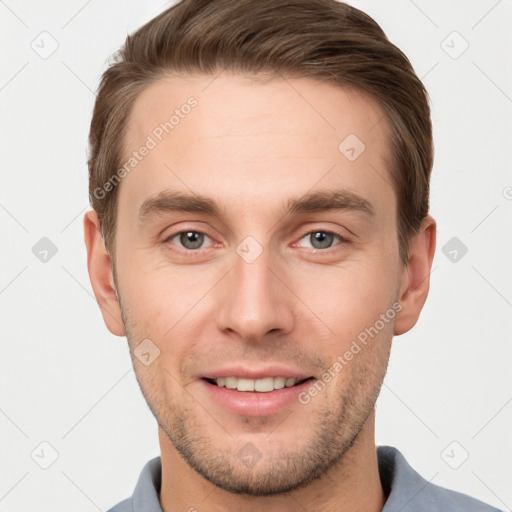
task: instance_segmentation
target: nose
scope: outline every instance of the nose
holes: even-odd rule
[[[255,261],[249,263],[237,254],[234,254],[234,267],[226,276],[221,285],[217,314],[217,326],[222,332],[236,334],[245,341],[254,343],[259,342],[272,333],[273,337],[292,332],[294,325],[294,315],[293,311],[294,297],[289,288],[284,284],[287,280],[283,269],[268,255],[268,251],[264,251]]]

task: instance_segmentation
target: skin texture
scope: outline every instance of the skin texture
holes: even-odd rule
[[[140,147],[153,130],[192,95],[198,103],[120,183],[114,266],[103,245],[95,211],[85,215],[85,236],[91,282],[108,328],[114,335],[127,336],[132,354],[142,340],[150,339],[161,353],[148,367],[133,356],[134,369],[143,393],[158,422],[162,461],[162,485],[160,499],[163,510],[294,510],[381,511],[386,498],[380,485],[374,439],[374,406],[386,369],[393,335],[400,335],[415,326],[428,293],[430,272],[435,248],[435,222],[429,215],[411,242],[408,265],[400,264],[396,226],[396,196],[390,184],[387,125],[379,105],[363,93],[307,79],[274,79],[260,83],[248,77],[223,73],[219,76],[167,77],[147,87],[135,102],[125,140],[126,154]],[[365,328],[372,326],[394,305],[401,309],[308,404],[295,403],[267,416],[237,415],[209,399],[199,376],[232,363],[258,369],[275,362],[319,379]],[[370,202],[374,216],[354,209],[286,214],[287,202],[313,193],[347,189]],[[201,212],[153,211],[141,217],[141,205],[164,191],[206,195],[219,205],[220,217]],[[352,162],[337,147],[351,133],[365,143],[365,151]],[[250,264],[235,249],[250,235],[263,252]],[[199,249],[187,249],[178,235],[185,230],[207,234]],[[237,453],[247,445],[255,447],[261,456],[253,466],[245,465]],[[336,233],[328,247],[315,249],[310,232]]]

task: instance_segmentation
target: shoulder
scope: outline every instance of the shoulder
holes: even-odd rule
[[[499,512],[499,510],[467,495],[438,486],[426,480],[410,466],[404,457],[395,447],[382,446],[377,449],[380,476],[383,487],[387,494],[388,498],[382,512],[395,512],[399,510],[403,512],[430,512],[442,510],[444,512]]]
[[[133,512],[133,502],[131,498],[128,498],[119,503],[107,511],[108,512]]]
[[[161,485],[161,461],[160,457],[156,457],[148,462],[142,470],[139,477],[132,496],[111,508],[106,512],[142,512],[146,511],[157,512],[162,512],[159,502],[159,493]]]

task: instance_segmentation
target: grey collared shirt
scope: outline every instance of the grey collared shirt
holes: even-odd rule
[[[395,447],[381,446],[377,450],[380,477],[383,488],[388,497],[382,512],[500,512],[499,510],[469,496],[443,488],[429,482],[419,475],[407,462],[404,457]],[[159,502],[159,494],[161,483],[161,461],[158,457],[151,460],[144,466],[132,497],[123,501],[107,512],[162,512]]]

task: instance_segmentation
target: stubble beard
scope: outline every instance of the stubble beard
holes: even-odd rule
[[[348,455],[374,408],[386,372],[389,355],[390,342],[382,340],[380,347],[368,354],[365,366],[360,364],[360,371],[352,372],[352,380],[346,390],[335,403],[329,404],[325,400],[308,426],[309,439],[304,439],[301,446],[287,448],[278,454],[266,453],[264,443],[256,441],[251,445],[258,450],[260,458],[252,465],[246,463],[240,455],[240,447],[226,429],[224,440],[219,446],[209,435],[210,429],[189,407],[175,403],[168,403],[164,393],[153,384],[159,380],[148,379],[136,371],[136,376],[143,395],[158,424],[187,464],[208,481],[217,487],[231,493],[255,497],[280,495],[303,488],[337,467],[347,478],[350,473]],[[137,338],[131,330],[131,321],[118,297],[132,357]],[[244,423],[256,425],[255,431],[261,432],[261,423],[265,423],[266,418],[240,418]],[[293,411],[285,421],[290,426],[293,422]],[[282,429],[276,428],[275,436],[282,434]],[[323,391],[314,400],[322,400]],[[207,412],[200,408],[206,417]]]

